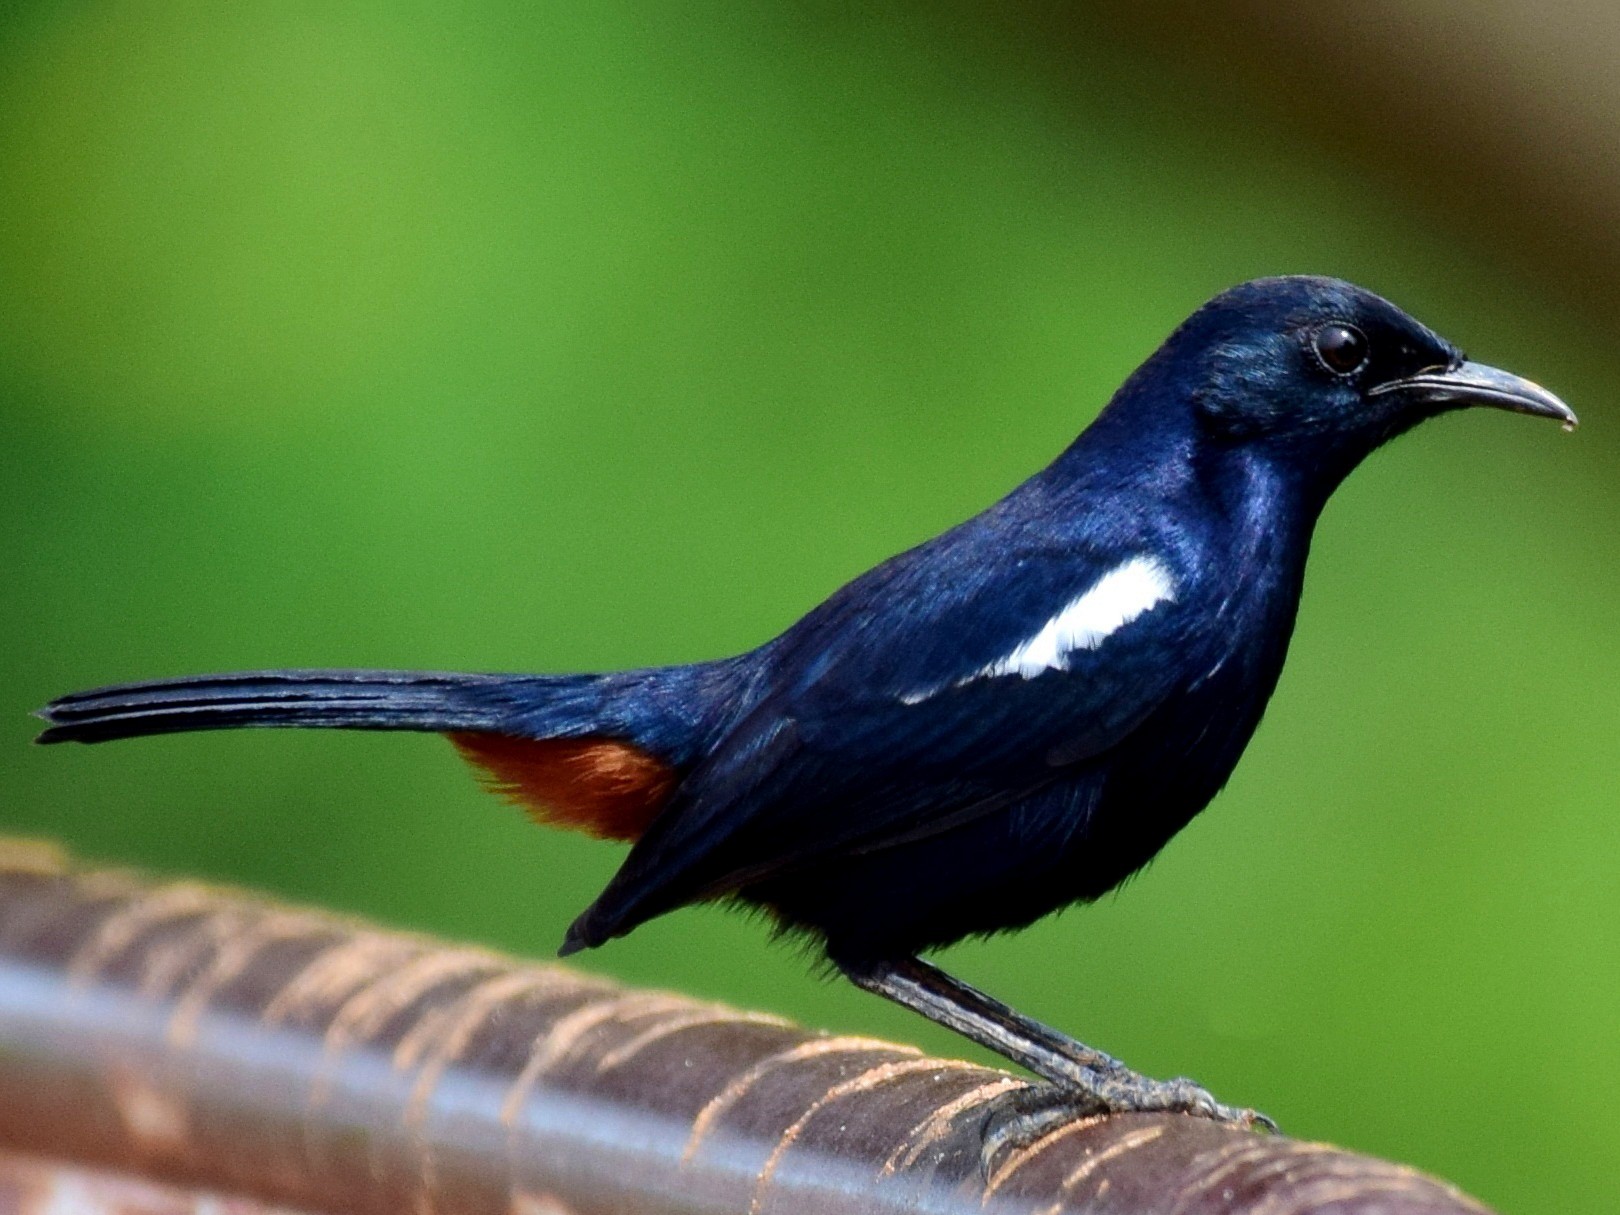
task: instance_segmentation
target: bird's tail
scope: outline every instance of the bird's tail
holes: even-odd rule
[[[36,741],[92,743],[146,735],[241,727],[303,727],[441,732],[502,792],[544,822],[611,838],[635,839],[655,817],[736,697],[747,669],[742,659],[720,662],[599,674],[529,676],[358,670],[275,670],[182,678],[107,687],[63,696],[37,712],[49,724]]]
[[[278,670],[191,677],[111,686],[63,696],[37,712],[49,725],[37,739],[40,743],[93,742],[164,733],[254,726],[319,727],[384,730],[460,731],[498,730],[510,711],[513,679],[497,676],[362,670]]]

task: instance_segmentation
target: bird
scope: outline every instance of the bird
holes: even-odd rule
[[[858,987],[910,1008],[1035,1074],[1046,1096],[1008,1115],[1015,1130],[1054,1111],[1170,1111],[1273,1129],[1255,1110],[1224,1105],[1191,1079],[1155,1080],[959,980],[923,957],[963,939],[1019,929],[1063,907],[1095,901],[1146,865],[1223,787],[1255,731],[1280,676],[1297,614],[1314,526],[1334,489],[1371,452],[1424,420],[1468,406],[1489,406],[1577,425],[1571,408],[1537,383],[1477,362],[1384,298],[1339,279],[1300,275],[1256,279],[1218,293],[1177,327],[1057,458],[982,512],[856,577],[776,637],[731,658],[612,672],[514,675],[360,670],[268,670],[117,685],[60,697],[41,710],[41,743],[86,742],[226,727],[319,727],[440,732],[500,790],[545,823],[632,845],[615,875],[567,929],[559,954],[598,947],[684,905],[715,900],[760,909]]]

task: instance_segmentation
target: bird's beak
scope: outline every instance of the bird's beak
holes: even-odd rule
[[[1574,412],[1558,397],[1531,381],[1487,365],[1466,361],[1450,369],[1421,372],[1415,375],[1383,384],[1371,390],[1370,395],[1398,394],[1405,401],[1444,408],[1488,406],[1560,421],[1566,431],[1573,430],[1579,422]]]

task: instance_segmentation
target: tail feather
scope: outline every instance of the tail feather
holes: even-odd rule
[[[466,758],[485,772],[492,787],[522,805],[540,821],[614,839],[636,840],[663,809],[684,773],[703,753],[711,736],[745,700],[752,671],[750,656],[716,662],[596,674],[498,675],[356,670],[275,670],[192,677],[105,687],[63,696],[36,712],[48,724],[36,742],[99,742],[147,735],[241,727],[304,727],[446,733]]]
[[[36,712],[49,726],[35,741],[47,744],[71,741],[96,742],[153,734],[239,727],[324,727],[379,730],[472,731],[497,729],[509,713],[507,690],[513,682],[510,677],[419,672],[344,670],[280,670],[193,677],[113,686],[63,696]]]

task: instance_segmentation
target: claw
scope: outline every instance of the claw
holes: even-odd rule
[[[1256,1130],[1269,1134],[1277,1135],[1281,1133],[1278,1123],[1271,1117],[1251,1107],[1232,1111],[1237,1116],[1230,1120],[1246,1129]]]

